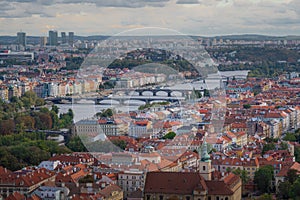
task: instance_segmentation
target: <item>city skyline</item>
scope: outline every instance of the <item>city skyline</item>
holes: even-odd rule
[[[33,0],[16,0],[12,1],[2,1],[0,4],[0,20],[3,28],[0,31],[0,35],[15,35],[20,29],[28,35],[45,36],[49,30],[53,29],[66,32],[75,31],[77,35],[87,36],[90,35],[114,35],[124,31],[136,28],[151,27],[159,27],[173,29],[185,34],[207,36],[242,34],[258,34],[275,36],[290,35],[300,35],[300,13],[295,9],[300,6],[298,1],[294,0],[253,0],[249,1],[241,0],[213,0],[209,1],[187,0],[166,0],[160,1],[156,0],[146,1],[131,0],[117,1],[100,1],[90,0],[83,2],[75,0],[62,1],[64,0],[47,1]]]

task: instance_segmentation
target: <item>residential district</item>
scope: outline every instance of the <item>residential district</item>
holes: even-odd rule
[[[8,169],[11,162],[27,162],[16,158],[0,159],[0,199],[14,200],[18,199],[52,199],[147,200],[225,200],[252,199],[296,199],[300,197],[300,82],[299,71],[278,71],[278,67],[283,65],[289,69],[296,69],[300,58],[275,61],[272,76],[249,76],[257,73],[257,69],[252,69],[254,61],[238,59],[238,52],[222,53],[221,57],[212,57],[215,62],[223,66],[242,64],[250,66],[248,77],[230,76],[220,78],[219,87],[211,92],[222,95],[221,89],[226,92],[221,100],[216,100],[205,84],[205,79],[199,79],[204,87],[193,89],[186,98],[184,91],[180,96],[185,100],[180,101],[168,101],[175,95],[163,87],[167,81],[182,78],[189,79],[184,83],[193,83],[193,74],[187,68],[176,74],[137,72],[130,68],[117,67],[104,69],[94,65],[90,66],[88,75],[78,77],[78,71],[83,60],[87,55],[87,49],[98,44],[94,41],[76,41],[72,32],[68,36],[63,32],[59,38],[56,31],[49,31],[49,38],[42,38],[40,44],[26,44],[26,33],[18,33],[16,44],[4,44],[0,47],[4,49],[0,55],[1,67],[0,99],[4,107],[19,100],[24,104],[15,114],[1,116],[1,122],[11,120],[16,129],[9,131],[1,126],[1,145],[10,142],[4,138],[21,136],[24,141],[25,134],[43,131],[49,136],[43,139],[54,140],[60,147],[69,148],[67,153],[53,153],[46,159],[35,160],[36,165],[24,166],[18,169]],[[88,97],[107,98],[114,93],[114,87],[130,89],[132,92],[136,88],[151,92],[154,98],[165,92],[163,102],[148,102],[135,110],[120,112],[114,108],[104,109],[89,118],[81,119],[73,123],[69,130],[59,130],[54,124],[45,127],[36,125],[41,121],[36,120],[35,124],[19,123],[16,119],[27,112],[34,117],[35,112],[50,112],[47,108],[58,109],[52,103],[69,103],[67,97],[80,98]],[[299,40],[263,41],[240,41],[199,39],[199,44],[206,43],[206,48],[215,51],[243,45],[251,45],[259,49],[268,45],[274,48],[298,50]],[[39,104],[26,106],[28,92],[33,92],[37,98],[42,98],[45,102]],[[36,145],[43,150],[48,148],[40,143]],[[4,149],[13,153],[11,145]],[[81,140],[72,146],[70,141]],[[61,113],[58,120],[65,121]],[[67,116],[74,116],[70,110]],[[149,57],[142,53],[144,58]]]

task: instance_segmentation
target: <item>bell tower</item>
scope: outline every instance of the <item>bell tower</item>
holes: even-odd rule
[[[212,169],[210,157],[207,151],[207,146],[206,137],[204,137],[203,143],[199,148],[198,152],[200,156],[199,163],[199,172],[202,177],[206,180],[210,180],[212,179],[212,175],[213,169]]]

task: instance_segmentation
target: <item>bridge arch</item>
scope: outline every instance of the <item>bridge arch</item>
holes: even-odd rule
[[[145,90],[143,91],[139,91],[139,96],[155,96],[154,93],[155,95],[154,91],[149,90]]]

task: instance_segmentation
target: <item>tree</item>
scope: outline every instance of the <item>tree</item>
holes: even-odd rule
[[[245,109],[250,109],[251,107],[251,105],[249,104],[244,104],[243,107]]]
[[[51,111],[52,111],[57,114],[59,113],[59,107],[55,105],[52,105]]]
[[[96,113],[96,116],[102,118],[109,118],[113,116],[113,110],[109,108],[100,112]]]
[[[242,170],[239,168],[235,169],[237,170],[232,171],[233,173],[239,176],[240,176],[241,180],[242,180],[243,184],[247,183],[249,180],[250,179],[246,170]]]
[[[297,174],[297,170],[293,169],[289,169],[286,176],[287,181],[291,184],[293,184],[297,179],[298,175]]]
[[[50,114],[51,113],[42,113],[40,112],[35,114],[35,128],[41,130],[50,130],[52,127],[52,120]]]
[[[210,97],[210,93],[209,90],[205,89],[204,90],[204,97]]]
[[[259,169],[259,170],[255,172],[254,181],[255,184],[256,182],[257,187],[261,192],[268,193],[271,191],[272,187],[271,183],[272,183],[273,178],[274,170],[273,166],[269,165],[265,166],[264,166],[260,168]]]
[[[297,179],[292,186],[291,191],[291,197],[295,199],[299,199],[300,195],[300,178],[297,178]]]
[[[262,153],[263,154],[268,151],[271,150],[275,150],[276,148],[275,144],[273,142],[271,143],[264,144],[263,148]]]
[[[41,98],[37,98],[35,102],[35,106],[41,106],[45,105],[45,100]]]
[[[36,93],[35,93],[32,91],[27,91],[27,93],[26,91],[22,97],[21,96],[21,101],[22,101],[26,109],[27,107],[27,109],[30,108],[32,105],[33,107],[36,103],[37,96]]]
[[[280,182],[279,186],[278,187],[278,192],[277,196],[278,195],[280,199],[288,199],[290,197],[291,189],[292,184],[290,182],[286,181],[284,182]]]
[[[281,150],[288,150],[288,144],[285,142],[281,142],[280,147]]]
[[[115,145],[119,147],[120,149],[125,150],[126,146],[127,146],[127,142],[123,140],[116,139],[111,141],[114,145]]]
[[[197,90],[196,91],[194,87],[191,95],[192,100],[193,99],[197,98],[201,98],[202,96],[201,92]]]
[[[167,133],[164,137],[163,135],[163,139],[173,139],[176,135],[176,133],[171,131],[172,132]]]
[[[86,176],[80,179],[79,178],[79,183],[94,183],[94,179],[92,175],[86,175]]]
[[[4,120],[0,121],[0,135],[8,135],[14,133],[15,127],[15,125],[14,120],[10,119],[6,120]]]
[[[0,166],[2,166],[6,168],[14,171],[20,169],[22,166],[18,161],[16,157],[11,154],[7,149],[7,148],[0,147]]]
[[[291,133],[287,133],[283,139],[285,141],[296,141],[297,139],[295,135]]]
[[[256,199],[261,200],[273,200],[272,195],[270,194],[264,194],[262,195],[258,198]]]
[[[62,128],[70,127],[73,123],[74,114],[72,110],[73,109],[69,109],[67,113],[60,114],[59,121],[59,127]]]
[[[24,115],[20,116],[17,116],[15,119],[16,126],[19,125],[23,124],[25,129],[30,129],[31,131],[34,127],[35,126],[35,122],[34,118],[29,115]]]
[[[300,162],[300,147],[295,146],[294,153],[296,162]]]
[[[83,143],[82,142],[81,138],[78,136],[75,136],[71,137],[69,142],[66,145],[68,148],[75,152],[86,152],[87,150]]]
[[[229,167],[227,167],[226,170],[227,173],[231,172],[233,170]]]
[[[68,109],[68,112],[67,113],[72,120],[73,120],[74,116],[74,113],[72,109]]]

